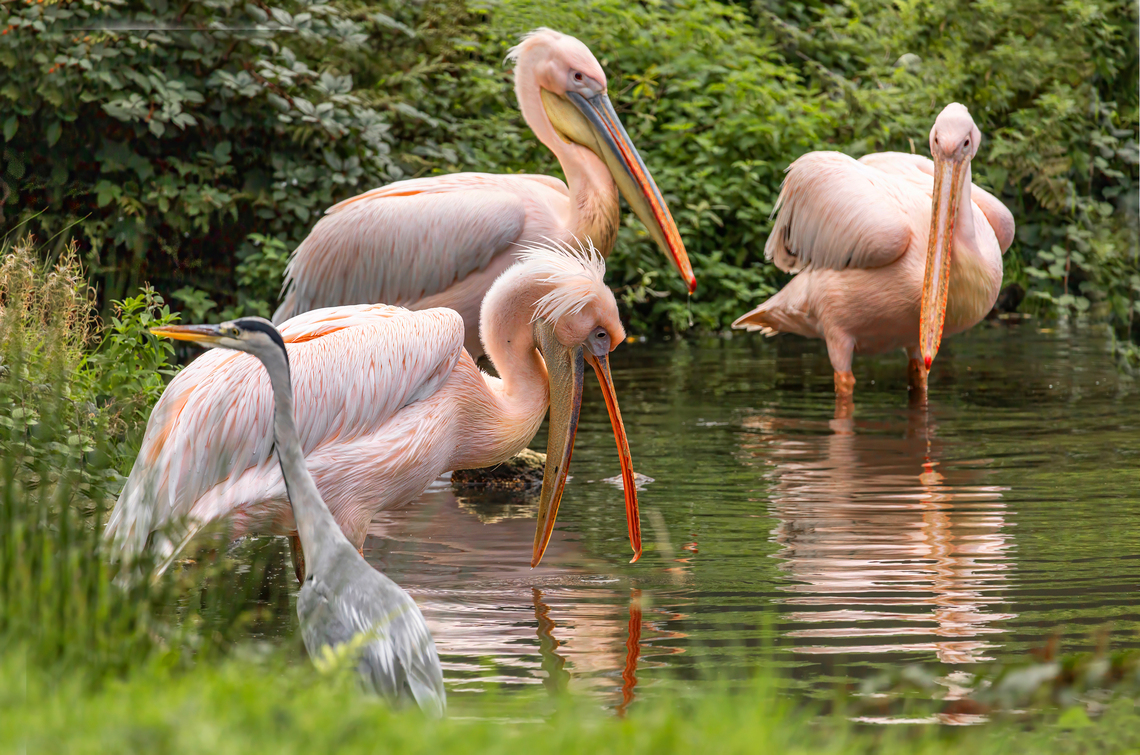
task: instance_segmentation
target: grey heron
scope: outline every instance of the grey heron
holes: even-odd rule
[[[275,448],[296,523],[306,568],[296,607],[306,650],[315,659],[328,647],[359,652],[358,671],[367,687],[391,701],[414,700],[424,712],[439,716],[447,710],[439,658],[428,627],[414,600],[396,583],[369,565],[344,535],[321,496],[308,469],[294,423],[293,397],[288,356],[282,336],[269,321],[251,316],[215,325],[175,325],[152,328],[153,335],[196,343],[207,348],[222,347],[256,355],[270,376],[274,403],[273,428]]]

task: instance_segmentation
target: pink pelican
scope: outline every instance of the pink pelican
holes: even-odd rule
[[[683,243],[665,201],[608,99],[606,75],[590,50],[580,40],[542,27],[526,35],[507,57],[515,62],[515,88],[522,115],[536,136],[558,158],[568,183],[546,175],[463,173],[401,181],[349,198],[330,208],[294,253],[286,269],[282,302],[272,318],[275,324],[313,308],[382,302],[417,310],[444,306],[458,311],[466,324],[466,347],[473,356],[481,353],[478,321],[481,303],[492,282],[514,262],[523,247],[551,240],[588,239],[607,257],[615,242],[620,220],[618,189],[693,292],[697,284]]]
[[[912,388],[925,397],[926,374],[939,347],[944,325],[948,335],[965,331],[980,321],[993,308],[1002,280],[1002,256],[1014,237],[1014,217],[998,199],[971,182],[971,163],[982,137],[966,107],[954,102],[941,111],[928,137],[933,160],[905,153],[872,153],[857,161],[839,152],[811,152],[790,165],[776,204],[777,218],[765,247],[766,256],[782,270],[799,274],[780,292],[734,322],[733,326],[772,335],[783,331],[826,340],[838,401],[849,403],[856,383],[851,370],[852,353],[878,353],[904,347],[910,359],[908,374]]]
[[[334,518],[356,549],[362,548],[370,521],[377,512],[411,502],[444,471],[498,464],[528,446],[550,406],[549,441],[531,564],[537,566],[549,542],[566,480],[577,427],[586,361],[598,375],[619,450],[629,534],[636,561],[641,552],[639,517],[631,459],[609,368],[608,353],[625,338],[613,293],[604,284],[605,261],[593,250],[548,247],[530,249],[492,285],[482,306],[482,335],[487,354],[502,378],[484,374],[463,347],[466,324],[456,311],[440,308],[412,311],[386,305],[359,305],[315,310],[288,320],[279,329],[286,348],[294,393],[296,424],[307,467]],[[143,550],[151,534],[164,568],[189,539],[208,523],[226,518],[235,537],[254,532],[296,536],[296,523],[272,444],[273,397],[269,377],[255,356],[230,350],[210,350],[177,374],[151,414],[139,455],[108,523],[108,534],[129,560]],[[184,327],[154,332],[185,340],[194,335]]]

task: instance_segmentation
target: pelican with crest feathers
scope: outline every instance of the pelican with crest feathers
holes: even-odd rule
[[[531,248],[491,286],[482,306],[481,333],[486,352],[501,378],[482,373],[464,347],[464,321],[455,311],[441,308],[415,311],[384,305],[360,305],[313,310],[279,326],[291,369],[298,437],[308,470],[336,522],[354,548],[361,549],[375,513],[411,502],[444,471],[500,464],[529,445],[550,408],[549,436],[533,551],[535,566],[547,548],[566,481],[580,409],[585,363],[590,364],[599,378],[619,451],[629,534],[635,561],[641,551],[639,516],[630,454],[610,372],[608,355],[625,337],[613,294],[604,283],[605,263],[594,249],[553,244]],[[109,521],[108,533],[128,560],[151,543],[167,565],[188,538],[212,521],[227,519],[234,537],[255,532],[295,536],[298,529],[272,443],[273,393],[269,377],[252,355],[212,349],[179,373],[169,385],[149,418],[140,453]]]
[[[272,432],[281,475],[307,561],[307,572],[297,599],[297,609],[304,645],[313,659],[327,647],[344,648],[356,654],[357,670],[367,689],[393,701],[415,701],[423,711],[440,717],[445,711],[446,699],[438,654],[423,616],[412,598],[394,582],[370,566],[350,544],[331,515],[307,469],[294,420],[289,358],[285,343],[271,323],[261,318],[243,318],[218,325],[169,325],[150,330],[155,335],[193,342],[208,348],[232,349],[252,355],[261,363],[270,381],[272,397]]]
[[[771,335],[782,331],[825,340],[834,372],[835,390],[839,401],[850,401],[855,382],[851,367],[853,353],[877,353],[903,347],[910,357],[909,376],[912,389],[925,398],[927,374],[944,333],[959,333],[974,326],[992,309],[1002,282],[1002,255],[1014,239],[1014,217],[999,200],[972,182],[970,167],[982,137],[966,107],[952,102],[938,116],[928,138],[933,160],[903,152],[869,154],[857,161],[839,152],[811,152],[790,165],[777,202],[777,218],[765,246],[766,256],[782,270],[799,273],[780,292],[737,320],[732,326]]]
[[[697,284],[679,231],[662,196],[609,100],[606,75],[596,58],[579,39],[542,27],[524,36],[507,56],[514,64],[515,89],[523,118],[541,142],[558,158],[567,182],[546,175],[461,173],[396,182],[345,200],[329,209],[294,253],[286,268],[282,303],[272,318],[277,323],[314,308],[382,302],[416,310],[445,306],[460,313],[466,326],[466,347],[473,356],[480,355],[479,320],[481,303],[492,283],[529,246],[549,238],[565,243],[588,237],[604,257],[613,249],[620,223],[618,190],[683,278],[690,294]]]

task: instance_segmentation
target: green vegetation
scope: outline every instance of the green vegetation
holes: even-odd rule
[[[270,311],[288,253],[332,202],[391,179],[459,170],[556,172],[558,167],[520,120],[502,57],[521,32],[542,24],[579,36],[594,50],[608,72],[613,99],[674,210],[701,284],[692,302],[636,220],[627,218],[610,271],[636,329],[720,329],[755,299],[768,295],[785,279],[762,260],[769,215],[786,164],[810,149],[839,149],[855,155],[883,149],[923,152],[934,114],[951,99],[968,104],[986,138],[973,175],[1012,206],[1020,229],[1007,261],[1007,279],[1029,290],[1026,308],[1042,314],[1085,314],[1109,322],[1122,342],[1140,340],[1137,196],[1137,52],[1135,4],[1097,0],[1004,2],[858,0],[854,2],[632,3],[604,0],[552,5],[531,0],[398,2],[394,0],[277,0],[273,2],[149,3],[145,12],[130,3],[61,0],[0,6],[0,129],[4,138],[1,226],[35,234],[55,253],[74,240],[106,307],[146,281],[197,319]],[[113,28],[127,18],[154,25],[154,30]]]
[[[0,702],[7,713],[0,724],[0,746],[40,753],[284,753],[299,752],[504,753],[538,749],[550,753],[817,753],[821,754],[894,753],[938,755],[944,753],[1123,753],[1140,747],[1140,708],[1128,700],[1109,704],[1095,725],[1082,712],[1027,730],[1011,721],[968,730],[924,726],[861,728],[838,716],[816,717],[761,678],[735,693],[721,692],[693,698],[662,696],[635,706],[622,719],[580,699],[529,694],[452,699],[449,719],[431,722],[414,710],[394,712],[358,693],[343,675],[321,676],[306,667],[286,667],[274,660],[241,659],[180,674],[147,667],[124,681],[111,681],[93,695],[72,677],[49,684],[28,673],[24,698],[22,672],[11,663],[0,667]]]

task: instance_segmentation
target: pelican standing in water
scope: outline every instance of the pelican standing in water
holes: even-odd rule
[[[550,407],[549,439],[531,565],[538,565],[549,541],[567,477],[580,409],[585,363],[590,363],[599,378],[619,451],[629,535],[636,561],[642,551],[633,467],[609,368],[608,355],[625,337],[614,296],[604,283],[605,263],[593,249],[532,248],[491,286],[482,308],[482,338],[500,379],[483,373],[463,348],[464,322],[456,312],[444,308],[414,312],[386,305],[360,305],[312,311],[286,322],[279,329],[290,363],[301,452],[324,500],[352,546],[361,550],[370,520],[380,510],[408,504],[444,471],[500,464],[529,445]],[[284,476],[274,459],[272,439],[273,387],[254,356],[214,349],[175,376],[152,412],[136,463],[111,516],[107,531],[128,561],[151,541],[167,564],[187,540],[209,522],[227,518],[235,537],[254,532],[294,536],[298,533]],[[186,528],[171,540],[170,526],[180,523]]]
[[[1014,217],[1000,201],[971,182],[971,163],[982,137],[966,107],[953,102],[939,114],[928,138],[933,159],[902,153],[872,153],[857,161],[838,152],[811,152],[791,164],[776,205],[778,216],[765,246],[766,256],[782,270],[799,274],[780,292],[734,322],[733,326],[772,335],[783,331],[826,340],[838,402],[849,405],[856,382],[851,370],[852,353],[877,353],[904,347],[910,359],[908,373],[911,388],[925,398],[927,374],[944,333],[957,334],[977,324],[993,307],[1002,281],[1002,255],[1014,238]]]
[[[481,302],[494,280],[516,260],[524,247],[549,240],[564,242],[588,238],[605,257],[613,249],[620,221],[618,190],[680,273],[691,294],[697,285],[681,237],[661,194],[608,99],[606,76],[598,61],[582,41],[542,27],[525,36],[507,56],[515,62],[515,88],[522,115],[536,136],[559,159],[568,183],[546,175],[465,173],[401,181],[347,199],[329,209],[294,253],[286,269],[282,303],[272,318],[277,323],[314,308],[382,302],[416,310],[445,306],[460,312],[466,327],[466,348],[474,356],[480,355],[479,320]]]
[[[250,353],[264,366],[272,391],[272,433],[281,475],[306,559],[306,575],[296,602],[303,640],[311,657],[316,658],[323,649],[360,641],[358,671],[368,689],[391,700],[413,699],[425,712],[439,716],[445,712],[446,700],[439,660],[433,639],[414,600],[394,582],[370,566],[348,541],[327,508],[306,465],[294,419],[289,357],[284,341],[272,324],[262,318],[244,318],[217,325],[164,326],[150,330],[155,335]]]

